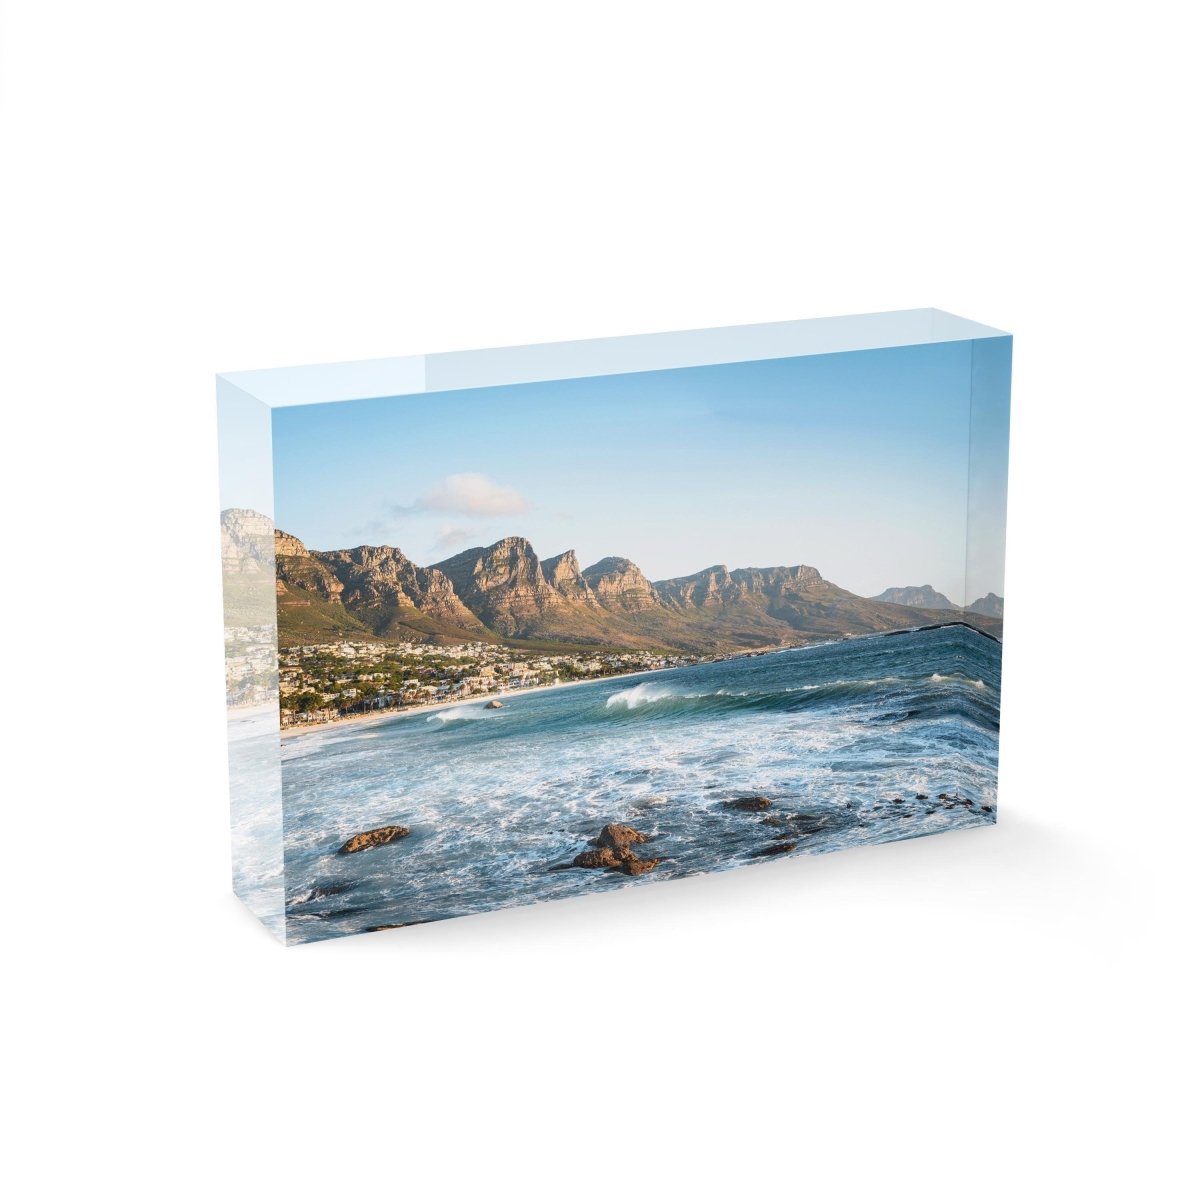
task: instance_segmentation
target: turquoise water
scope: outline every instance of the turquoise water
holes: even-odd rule
[[[472,705],[306,734],[284,742],[284,830],[288,939],[306,941],[388,925],[425,921],[764,861],[757,853],[785,842],[793,854],[822,852],[992,822],[995,816],[1001,656],[999,643],[960,625],[860,639],[508,697],[500,711]],[[608,871],[548,869],[571,860],[607,822],[631,823],[655,839],[637,852],[664,860],[657,869],[636,879]],[[409,838],[358,854],[339,857],[337,849],[356,832],[392,823],[411,827]],[[771,799],[764,813],[739,811],[727,802],[750,795]]]

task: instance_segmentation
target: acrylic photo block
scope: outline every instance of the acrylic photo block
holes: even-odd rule
[[[270,930],[289,944],[405,925],[992,823],[996,817],[1011,336],[928,308],[923,310],[221,375],[218,379],[228,732],[235,891]]]

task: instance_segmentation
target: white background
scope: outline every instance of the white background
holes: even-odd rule
[[[1196,1185],[1183,1151],[1195,1128],[1195,653],[1195,62],[1175,5],[733,4],[75,3],[6,3],[3,50],[4,656],[5,938],[11,1009],[3,1093],[18,1195],[471,1195],[1176,1196]],[[284,951],[239,906],[228,890],[213,373],[231,369],[935,305],[1016,333],[1000,827]]]

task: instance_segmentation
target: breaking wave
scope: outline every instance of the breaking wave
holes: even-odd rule
[[[462,721],[470,721],[486,719],[487,714],[479,707],[468,707],[464,706],[437,711],[426,718],[426,723],[442,725]]]

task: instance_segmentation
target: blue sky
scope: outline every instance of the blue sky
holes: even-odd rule
[[[276,409],[273,414],[276,524],[316,550],[389,543],[423,566],[509,534],[525,535],[542,558],[573,547],[584,567],[608,554],[629,557],[653,579],[688,574],[718,562],[733,567],[809,563],[834,582],[866,596],[892,586],[930,583],[958,602],[967,587],[1002,592],[1003,544],[974,548],[970,581],[964,581],[972,342],[961,342]],[[1007,446],[993,430],[994,446],[975,444],[970,455],[975,468],[1006,461]],[[1003,470],[993,470],[989,487],[1003,486]],[[975,506],[988,501],[975,487]]]

